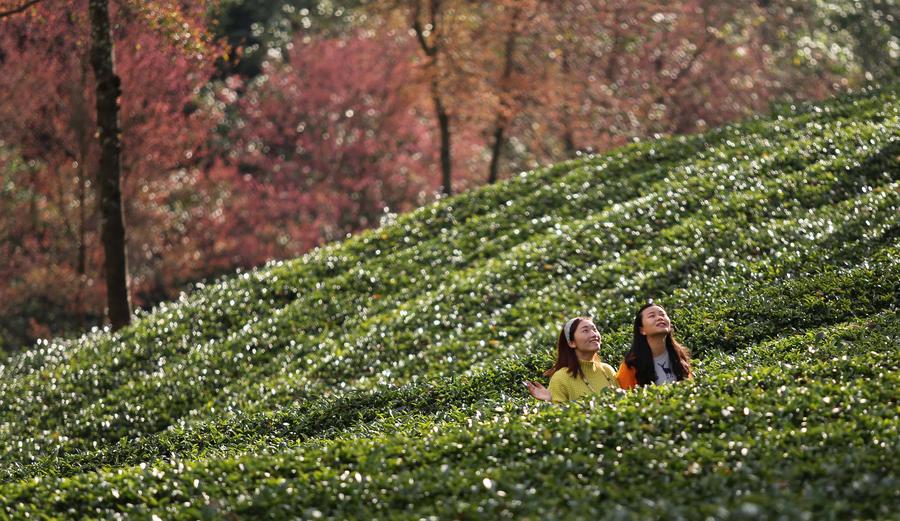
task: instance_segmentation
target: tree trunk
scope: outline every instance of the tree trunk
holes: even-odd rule
[[[571,106],[571,102],[569,94],[565,90],[563,101],[563,140],[564,152],[567,158],[571,158],[575,156],[576,148],[574,137],[574,132],[572,126],[572,120],[574,117],[574,112]],[[570,81],[571,77],[571,66],[569,60],[569,53],[567,49],[563,48],[562,53],[562,73],[564,85]]]
[[[439,124],[440,136],[441,143],[440,148],[441,172],[441,189],[445,196],[452,196],[452,187],[451,178],[452,174],[451,151],[451,143],[449,115],[437,90],[437,85],[433,94],[435,109]]]
[[[79,331],[84,329],[86,316],[85,307],[85,288],[87,280],[86,273],[86,213],[85,209],[86,197],[86,169],[81,162],[79,165],[79,186],[78,190],[79,210],[79,231],[77,260],[78,292],[76,304],[77,305],[78,323]],[[82,161],[86,161],[86,155],[82,155]]]
[[[505,128],[502,122],[498,120],[495,128],[494,137],[494,141],[492,147],[492,152],[489,170],[488,184],[493,184],[498,180],[499,160],[503,144]]]
[[[504,68],[499,83],[500,91],[499,95],[500,99],[493,136],[492,154],[489,168],[488,183],[493,184],[498,180],[499,160],[502,150],[505,131],[510,119],[510,113],[512,109],[509,99],[511,95],[508,91],[512,73],[516,40],[519,31],[518,22],[521,15],[521,7],[516,7],[510,20],[509,27],[507,31],[504,49]]]
[[[38,212],[38,182],[37,169],[33,167],[29,167],[29,180],[30,184],[29,189],[29,209],[30,235],[38,238],[41,234],[40,218]]]
[[[78,324],[79,330],[83,330],[86,319],[85,305],[86,281],[86,237],[87,225],[86,221],[87,177],[89,171],[87,163],[89,157],[90,137],[88,129],[92,127],[88,113],[87,101],[83,97],[88,81],[88,61],[86,56],[82,62],[81,81],[78,89],[79,97],[75,99],[74,105],[75,114],[73,126],[78,137],[79,151],[77,175],[78,179],[78,206],[79,210],[78,231],[77,274],[79,279],[77,300]]]
[[[438,120],[440,137],[441,183],[441,189],[444,195],[448,196],[452,195],[452,173],[451,150],[450,118],[442,97],[439,79],[440,72],[439,55],[441,48],[441,40],[439,28],[439,21],[441,17],[441,0],[431,0],[427,2],[427,10],[421,0],[415,0],[412,15],[412,27],[419,43],[426,56],[429,58],[428,69],[431,76],[430,87],[436,115]],[[421,20],[424,12],[426,23]]]
[[[113,44],[109,17],[108,0],[89,0],[89,12],[91,23],[91,37],[90,56],[96,84],[97,117],[100,145],[100,157],[98,177],[102,228],[101,233],[105,256],[108,316],[114,331],[129,324],[131,315],[127,283],[126,239],[120,182],[120,157],[121,147],[118,108],[118,99],[121,94],[120,81],[115,72],[113,56]]]

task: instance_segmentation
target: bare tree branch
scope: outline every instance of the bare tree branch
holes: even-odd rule
[[[430,12],[431,21],[429,30],[423,27],[420,19],[421,11],[421,3],[417,0],[414,8],[413,17],[413,27],[417,38],[422,48],[426,55],[433,58],[437,53],[437,47],[438,43],[436,38],[432,38],[434,44],[429,44],[425,33],[435,34],[437,30],[435,18],[435,6],[432,2]]]
[[[30,7],[42,1],[43,0],[29,0],[22,4],[21,6],[4,11],[0,11],[0,18],[4,18],[24,11]]]

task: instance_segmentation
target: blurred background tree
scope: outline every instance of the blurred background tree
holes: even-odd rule
[[[405,211],[441,196],[501,180],[515,172],[655,136],[697,132],[766,110],[771,104],[821,98],[845,89],[897,81],[900,40],[896,0],[633,1],[551,0],[285,0],[197,2],[110,2],[118,72],[121,78],[122,188],[128,229],[130,293],[135,306],[147,307],[176,295],[191,283],[274,259],[294,257],[320,244],[377,224],[385,211]],[[14,351],[44,336],[78,333],[104,321],[104,285],[97,188],[98,157],[92,71],[89,65],[86,0],[0,0],[0,271],[0,350]]]

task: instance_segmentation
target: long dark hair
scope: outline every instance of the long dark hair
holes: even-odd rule
[[[555,364],[549,369],[543,375],[549,377],[561,369],[566,368],[571,376],[578,378],[584,378],[584,373],[575,350],[569,344],[569,339],[574,337],[574,333],[581,321],[587,319],[586,317],[577,317],[572,322],[567,332],[564,325],[559,335],[557,343],[557,358]]]
[[[636,369],[636,379],[638,385],[646,385],[656,382],[657,378],[653,362],[653,356],[646,336],[641,333],[642,323],[642,314],[645,309],[654,306],[662,307],[657,304],[649,303],[640,308],[635,317],[633,331],[633,338],[630,351],[625,355],[625,365]],[[686,349],[675,340],[673,333],[669,331],[666,336],[665,341],[666,350],[673,363],[673,370],[678,381],[692,377],[689,354]]]

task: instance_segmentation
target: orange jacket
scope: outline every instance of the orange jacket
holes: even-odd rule
[[[620,365],[616,377],[620,388],[626,390],[631,389],[637,386],[636,373],[636,368],[631,368],[623,361]]]
[[[630,367],[623,361],[620,365],[616,375],[617,380],[620,388],[624,390],[628,390],[637,386],[636,372],[636,368]]]

